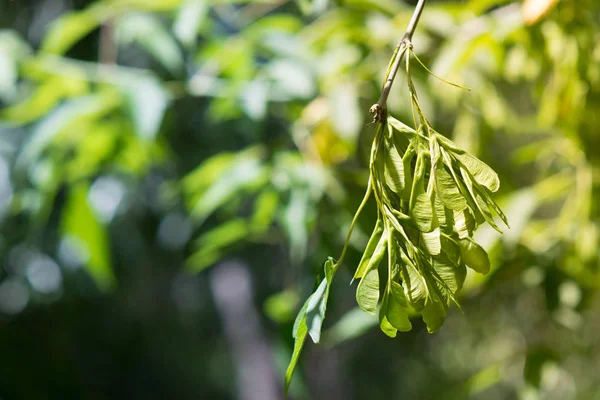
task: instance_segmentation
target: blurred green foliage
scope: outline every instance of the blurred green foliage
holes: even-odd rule
[[[271,399],[267,393],[281,394],[285,365],[291,355],[293,319],[328,254],[338,254],[368,180],[368,155],[373,135],[367,110],[377,98],[390,55],[408,23],[414,2],[395,0],[273,0],[251,1],[203,0],[1,0],[0,5],[0,325],[0,397],[7,399],[86,398],[250,398]],[[600,3],[595,0],[429,0],[413,41],[416,53],[438,76],[471,88],[471,93],[453,89],[416,67],[413,78],[422,107],[435,127],[497,171],[503,184],[495,198],[506,213],[512,227],[502,235],[482,227],[474,237],[490,253],[491,273],[485,276],[468,272],[460,299],[465,314],[451,307],[443,329],[431,336],[417,317],[412,330],[391,340],[376,329],[377,318],[357,311],[350,281],[377,217],[374,204],[369,204],[358,223],[347,258],[332,287],[322,342],[306,354],[290,392],[294,398],[597,399],[600,394],[599,300],[600,278],[599,226],[600,108]],[[390,113],[408,124],[413,119],[404,76],[400,73],[389,100]],[[244,375],[253,370],[262,377],[272,374],[273,391],[263,391]],[[237,284],[228,287],[226,272],[233,262],[246,274],[231,275]],[[269,363],[248,365],[266,351]]]

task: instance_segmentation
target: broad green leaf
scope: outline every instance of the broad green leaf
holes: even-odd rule
[[[47,79],[37,87],[29,97],[18,103],[12,106],[2,109],[0,116],[3,120],[18,124],[24,124],[32,122],[42,117],[55,108],[63,100],[67,98],[80,97],[86,94],[89,89],[89,85],[85,80],[85,74],[78,75],[75,73],[68,78],[62,77],[51,77]]]
[[[405,180],[404,165],[401,157],[397,149],[391,141],[387,140],[385,142],[386,146],[384,151],[385,155],[385,173],[384,173],[387,186],[395,193],[400,194],[405,186]]]
[[[325,277],[311,296],[308,302],[306,310],[306,323],[308,332],[314,343],[319,343],[320,339],[322,324],[325,317],[326,308],[329,292],[329,285]]]
[[[463,263],[457,264],[453,263],[448,256],[443,253],[440,255],[433,258],[433,266],[435,273],[444,283],[442,290],[442,294],[449,289],[451,293],[447,294],[449,295],[455,293],[462,288],[462,286],[466,277],[466,269]]]
[[[360,308],[367,313],[375,315],[377,310],[377,306],[379,299],[379,275],[377,267],[368,270],[365,275],[361,280],[357,288],[356,297],[357,302]]]
[[[105,227],[100,223],[88,201],[89,184],[81,182],[72,186],[65,206],[62,212],[61,231],[62,236],[73,238],[84,247],[88,257],[84,264],[87,271],[95,281],[99,288],[103,290],[108,290],[115,284],[115,278],[111,266],[111,260],[109,240],[108,234]]]
[[[422,177],[413,183],[413,191],[411,197],[411,204],[410,215],[421,232],[431,232],[434,228],[433,208],[431,200],[428,196],[424,189],[424,177]]]
[[[396,282],[392,281],[390,283],[390,294],[388,301],[386,315],[387,319],[393,327],[402,332],[412,330],[412,325],[408,317],[407,308],[408,306],[405,295],[404,290],[401,285]]]
[[[405,254],[401,253],[401,258],[403,262],[401,266],[400,272],[403,283],[402,285],[404,289],[406,299],[412,308],[413,307],[416,311],[420,311],[423,308],[428,291],[425,285],[425,281],[413,263]]]
[[[426,323],[428,332],[431,333],[437,332],[441,327],[443,325],[446,314],[446,307],[439,301],[429,298],[425,304],[425,305],[421,311],[423,320]]]
[[[487,274],[490,268],[490,262],[486,251],[471,238],[459,239],[460,252],[462,260],[467,266],[480,273]]]
[[[397,333],[397,329],[390,323],[385,315],[383,315],[380,320],[380,328],[384,334],[385,333],[388,336],[392,338],[396,337]]]
[[[226,222],[201,235],[195,242],[195,244],[198,250],[191,255],[186,261],[186,269],[195,273],[200,272],[219,261],[230,247],[234,246],[248,237],[249,231],[248,223],[245,219],[237,218]]]
[[[495,171],[491,169],[488,165],[470,154],[465,152],[464,154],[454,153],[454,157],[467,169],[477,183],[486,187],[492,192],[496,192],[500,186],[500,182],[498,176]]]
[[[423,245],[427,252],[432,255],[436,255],[440,254],[441,249],[440,236],[440,228],[436,227],[430,232],[421,232],[421,236]]]
[[[308,332],[305,315],[302,316],[299,321],[295,336],[295,340],[294,347],[291,360],[286,371],[285,377],[284,392],[284,397],[287,398],[287,395],[292,378],[306,339],[307,334]]]
[[[295,338],[298,336],[298,332],[302,323],[306,324],[305,323],[306,310],[308,306],[308,304],[311,298],[311,296],[309,296],[298,313],[295,319],[293,327],[293,338]]]
[[[327,261],[324,264],[324,269],[325,277],[309,299],[306,306],[306,323],[309,333],[314,343],[319,343],[320,339],[323,320],[325,319],[326,310],[330,287],[335,271],[335,264],[333,258],[329,257]]]
[[[33,127],[32,132],[17,159],[17,167],[26,167],[64,130],[79,121],[86,120],[94,120],[103,116],[114,109],[118,104],[114,97],[104,93],[72,99],[65,102],[54,111],[38,123]]]
[[[446,235],[442,234],[440,238],[443,253],[447,257],[449,261],[456,265],[460,264],[460,248],[458,244],[454,239],[450,238]]]
[[[406,204],[409,204],[413,185],[413,177],[412,162],[414,158],[415,154],[415,150],[411,144],[403,156],[403,168],[405,176],[404,177],[405,188],[404,189],[401,198]]]
[[[475,220],[470,211],[469,208],[467,208],[461,211],[454,211],[454,227],[460,239],[470,237],[474,234],[473,233],[476,228],[476,224]]]
[[[239,154],[229,168],[228,168],[202,192],[195,202],[191,214],[200,226],[207,217],[220,207],[232,199],[235,195],[261,186],[267,177],[265,168],[261,160],[261,151],[258,149],[251,149],[255,151],[249,151]]]
[[[500,233],[503,233],[499,228],[495,222],[486,202],[485,202],[481,196],[480,191],[477,191],[477,186],[472,181],[470,175],[468,171],[461,167],[460,169],[462,177],[470,195],[472,202],[475,206],[474,211],[478,211],[480,215],[486,221],[496,230]],[[487,193],[483,193],[484,196],[487,196]]]
[[[186,0],[179,9],[173,27],[174,34],[181,43],[188,48],[192,48],[195,43],[200,28],[205,19],[209,9],[209,0]]]
[[[436,167],[435,179],[436,187],[436,193],[442,204],[452,210],[461,211],[467,207],[467,203],[465,199],[461,194],[452,177],[446,170],[446,168],[443,163],[439,162]]]
[[[184,68],[184,62],[182,53],[174,38],[168,32],[165,27],[157,17],[151,14],[141,13],[128,13],[119,18],[117,25],[117,37],[120,43],[127,45],[131,43],[138,44],[153,57],[173,75],[177,75],[183,72]]]
[[[408,135],[410,137],[416,135],[416,131],[412,128],[393,117],[388,115],[387,121],[390,126],[396,131],[402,134]]]
[[[64,14],[59,18],[52,22],[48,31],[44,37],[40,51],[44,53],[59,54],[63,54],[71,48],[75,44],[97,28],[101,24],[117,12],[115,8],[108,5],[104,2],[96,2],[91,6],[81,11],[70,12]]]
[[[275,217],[280,198],[278,192],[272,189],[266,189],[261,192],[257,198],[254,205],[254,211],[250,223],[250,227],[253,232],[263,233],[268,230]]]
[[[363,253],[361,260],[357,269],[354,275],[353,279],[357,279],[362,278],[368,267],[377,248],[380,248],[380,253],[383,246],[379,244],[382,238],[383,230],[383,221],[380,219],[378,219],[370,239]]]
[[[136,133],[144,140],[155,141],[159,132],[163,119],[164,114],[170,102],[170,95],[159,80],[154,76],[150,74],[132,76],[127,79],[123,78],[120,88],[126,100],[127,108],[136,129]]]

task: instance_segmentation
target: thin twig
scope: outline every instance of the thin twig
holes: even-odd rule
[[[408,46],[410,43],[417,26],[427,0],[420,0],[416,6],[406,31],[400,42],[398,44],[392,58],[393,62],[386,77],[380,98],[370,109],[370,112],[373,116],[373,122],[378,122],[385,118],[387,107],[387,100],[400,64]]]

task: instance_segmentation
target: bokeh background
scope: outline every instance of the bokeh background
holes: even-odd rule
[[[210,399],[281,400],[283,375],[291,353],[293,318],[310,291],[326,256],[338,257],[352,216],[366,187],[368,154],[373,133],[367,110],[376,101],[388,61],[409,20],[415,0],[359,0],[0,0],[0,399]],[[600,72],[600,2],[596,0],[429,0],[413,41],[417,54],[439,76],[473,89],[469,92],[455,89],[415,66],[414,77],[422,104],[434,127],[493,166],[503,184],[497,196],[513,227],[502,236],[483,228],[476,237],[489,252],[493,267],[489,276],[470,274],[460,297],[464,313],[453,307],[442,330],[431,336],[418,318],[412,331],[391,339],[379,332],[375,318],[357,311],[350,280],[375,221],[374,204],[362,215],[343,271],[337,275],[321,345],[308,344],[290,390],[294,399],[600,399],[600,266],[599,262]],[[389,101],[391,114],[408,123],[412,120],[404,76],[401,70]]]

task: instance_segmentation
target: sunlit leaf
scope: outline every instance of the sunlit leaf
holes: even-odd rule
[[[358,279],[363,277],[365,272],[372,267],[371,265],[371,261],[377,249],[377,256],[380,260],[383,256],[383,251],[385,251],[384,243],[380,243],[382,239],[383,229],[383,223],[381,219],[378,219],[375,227],[367,245],[363,253],[361,260],[357,269],[354,275],[353,279]]]
[[[397,282],[391,281],[390,284],[390,297],[389,295],[386,315],[387,319],[394,328],[402,332],[412,330],[412,325],[408,317],[407,308],[408,306],[403,288]]]
[[[486,275],[490,269],[490,262],[487,254],[483,248],[470,238],[459,239],[460,252],[463,262],[469,267],[478,272]]]
[[[377,305],[379,301],[379,274],[376,267],[368,270],[359,283],[356,293],[356,299],[360,308],[367,313],[375,315],[377,310]]]
[[[82,182],[71,187],[65,207],[62,212],[61,231],[62,235],[76,238],[77,242],[84,246],[87,257],[84,263],[87,271],[95,281],[99,288],[103,290],[109,290],[115,283],[115,279],[111,265],[111,259],[109,239],[106,227],[101,224],[95,214],[88,201],[89,184]]]
[[[285,376],[284,393],[284,397],[288,398],[287,395],[293,374],[297,364],[305,342],[308,331],[307,329],[305,315],[302,315],[299,321],[297,329],[295,335],[295,342],[292,356],[289,364],[287,368]]]
[[[496,192],[500,186],[500,182],[497,174],[485,163],[473,156],[467,153],[459,154],[461,153],[455,153],[454,155],[472,176],[477,183],[486,187],[492,192]]]
[[[41,51],[47,53],[58,54],[62,54],[69,50],[71,47],[97,28],[106,20],[112,16],[116,10],[103,2],[96,2],[91,6],[81,11],[70,12],[63,15],[52,23],[41,45]]]
[[[436,193],[442,204],[450,209],[457,211],[462,211],[467,207],[467,203],[465,199],[461,194],[452,177],[446,170],[443,163],[438,163],[436,169],[435,177],[436,189]]]

